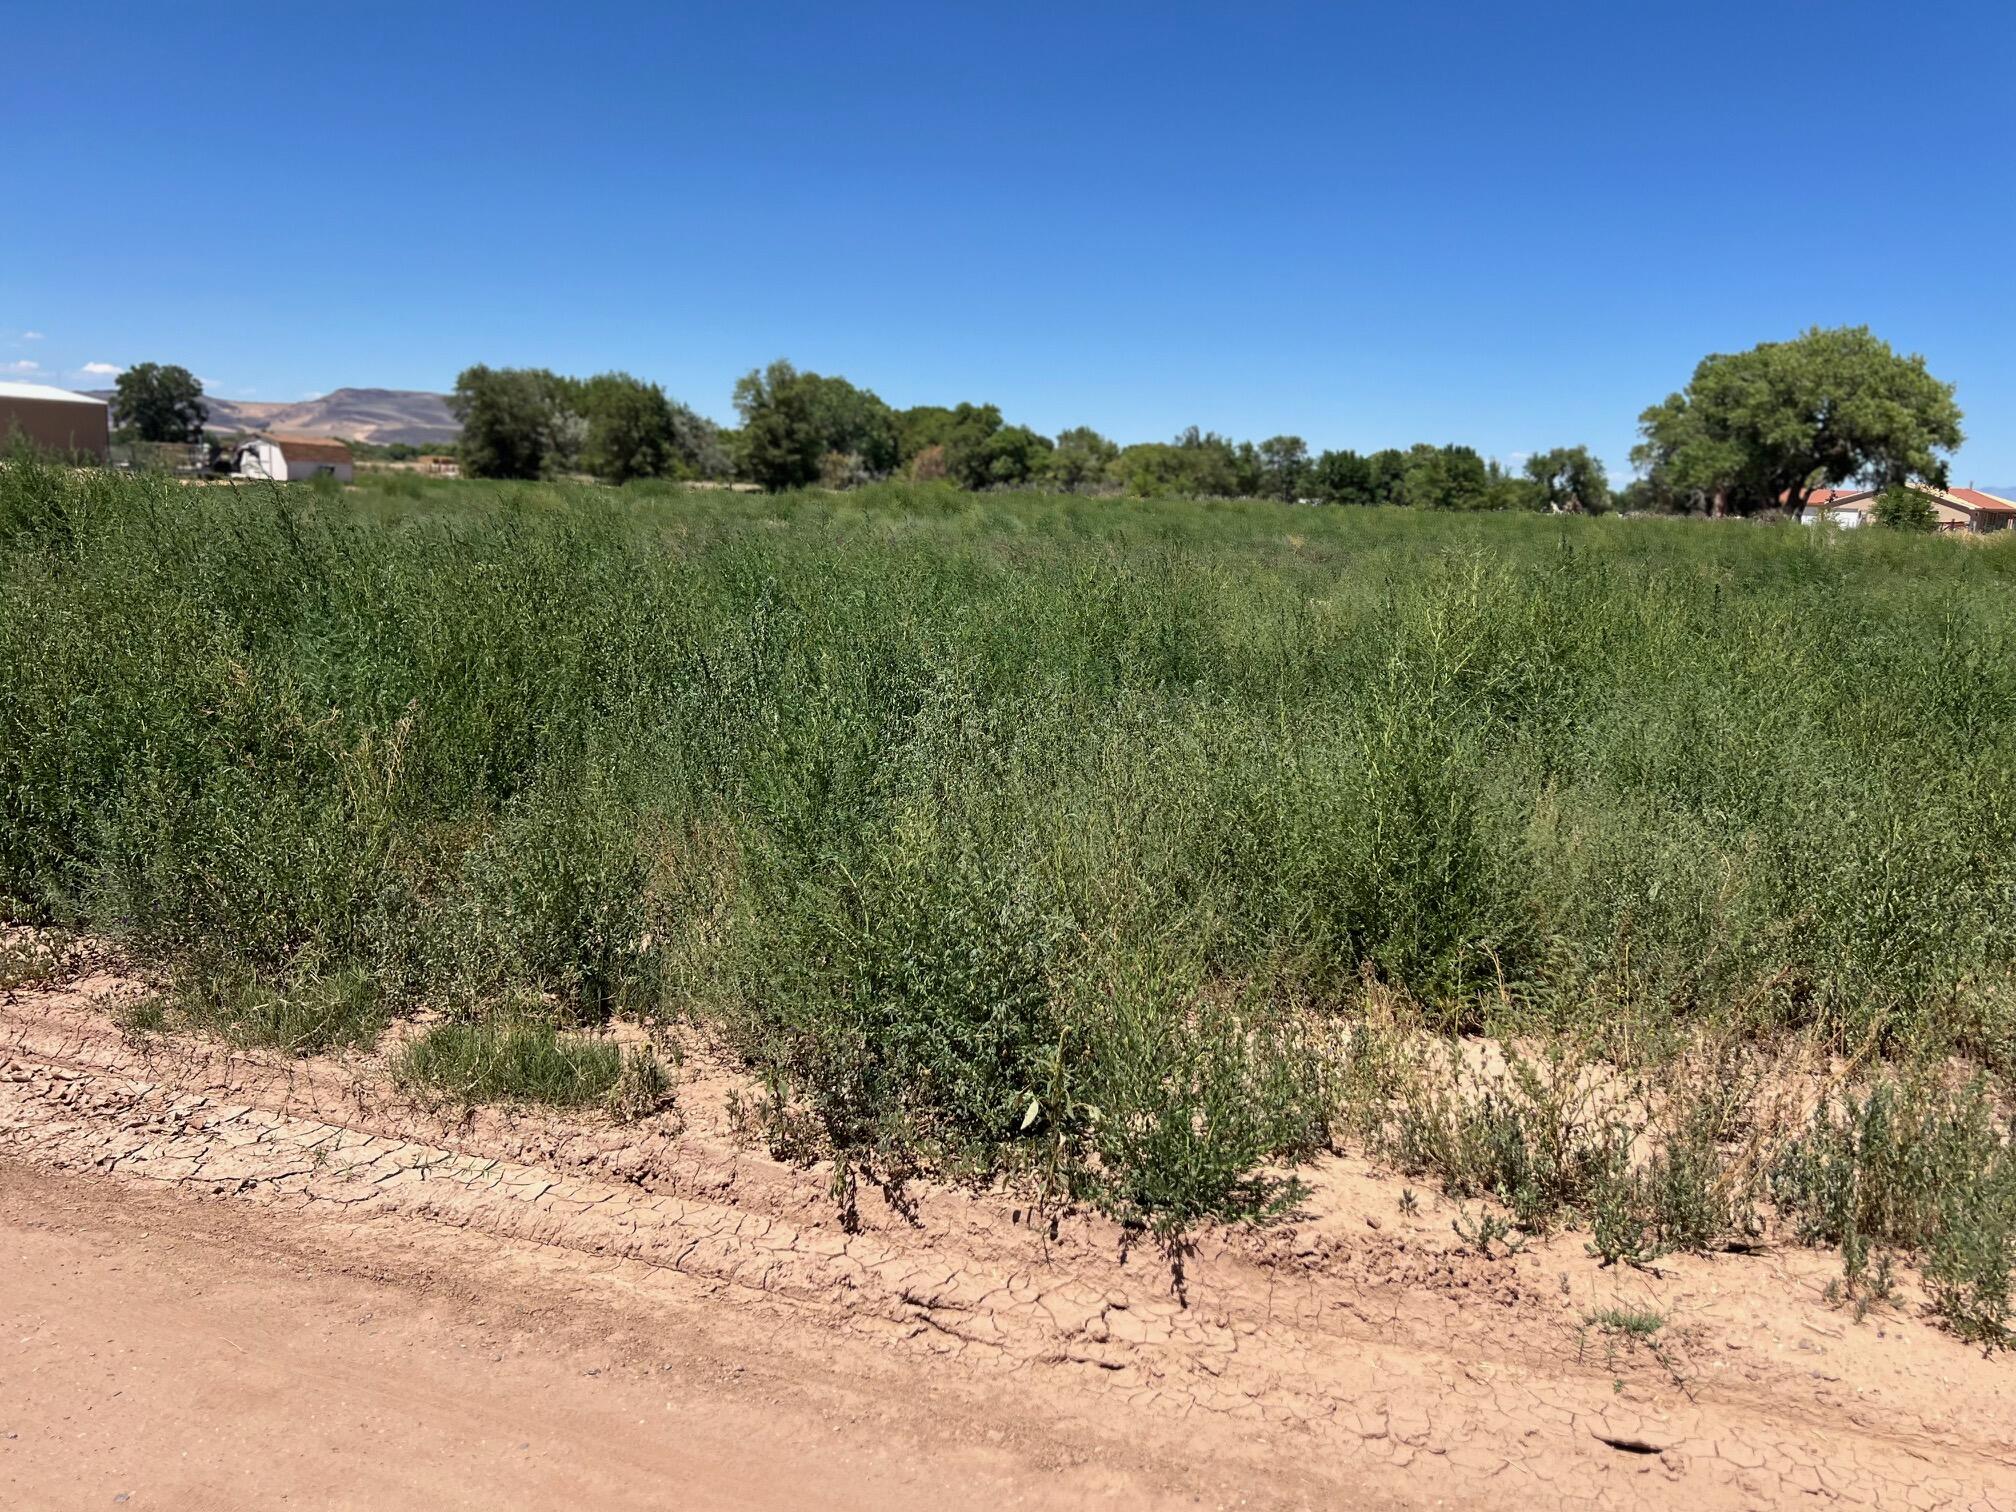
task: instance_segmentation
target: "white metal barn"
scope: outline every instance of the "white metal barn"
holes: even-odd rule
[[[240,445],[235,453],[235,468],[239,475],[248,478],[281,481],[299,481],[327,475],[345,484],[353,480],[354,473],[353,459],[347,445],[340,441],[319,437],[274,435],[257,437]]]

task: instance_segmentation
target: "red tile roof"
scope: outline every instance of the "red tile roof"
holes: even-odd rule
[[[2016,515],[2016,503],[1972,488],[1953,488],[1945,491],[1951,498],[1981,512],[2003,515]]]

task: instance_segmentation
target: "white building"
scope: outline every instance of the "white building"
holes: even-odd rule
[[[346,443],[328,438],[286,435],[269,435],[255,438],[240,445],[235,453],[235,469],[242,477],[280,481],[299,481],[327,475],[344,484],[353,481],[354,463]]]
[[[1855,490],[1823,488],[1815,490],[1799,513],[1800,522],[1807,524],[1817,524],[1825,521],[1843,529],[1855,528],[1867,523],[1872,515],[1878,492],[1872,489]]]

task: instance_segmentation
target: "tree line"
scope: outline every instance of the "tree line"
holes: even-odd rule
[[[449,405],[462,423],[461,461],[469,476],[530,479],[586,472],[615,483],[638,477],[747,481],[773,491],[816,486],[844,488],[891,477],[948,482],[973,491],[995,488],[1127,493],[1139,496],[1246,497],[1339,504],[1395,504],[1444,509],[1539,508],[1598,510],[1609,506],[1612,494],[1602,464],[1583,447],[1560,448],[1528,458],[1516,473],[1462,445],[1313,453],[1301,437],[1282,434],[1254,444],[1191,427],[1170,441],[1120,445],[1089,426],[1074,427],[1052,437],[1006,420],[996,404],[921,405],[900,410],[843,377],[804,371],[781,359],[738,380],[733,395],[741,425],[717,428],[657,386],[620,372],[577,381],[540,369],[469,368],[459,376]]]
[[[1747,515],[1802,507],[1815,490],[1857,480],[1894,491],[1915,480],[1945,486],[1947,456],[1962,444],[1961,413],[1951,387],[1862,327],[1811,330],[1796,338],[1702,359],[1686,388],[1643,411],[1632,460],[1640,475],[1618,491],[1587,447],[1567,445],[1528,456],[1511,469],[1463,444],[1313,453],[1301,436],[1279,435],[1254,443],[1191,427],[1169,441],[1122,445],[1084,425],[1050,436],[1007,420],[994,403],[892,407],[869,389],[777,360],[734,385],[737,426],[718,426],[647,381],[617,371],[580,380],[541,369],[473,366],[460,373],[449,402],[463,429],[458,449],[466,476],[527,479],[588,475],[617,484],[641,478],[744,481],[775,491],[814,486],[842,488],[891,477],[944,481],[970,490],[1010,488],[1448,509],[1625,510]],[[121,374],[115,406],[123,423],[147,440],[195,440],[204,426],[201,386],[185,369],[148,363]]]

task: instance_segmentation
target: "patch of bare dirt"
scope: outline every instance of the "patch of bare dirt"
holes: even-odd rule
[[[1801,1251],[1664,1260],[1656,1274],[1601,1269],[1572,1234],[1497,1260],[1472,1253],[1450,1229],[1454,1209],[1424,1193],[1404,1212],[1400,1184],[1346,1158],[1319,1165],[1305,1212],[1289,1225],[1204,1235],[1178,1294],[1165,1263],[1095,1214],[1032,1215],[1008,1193],[918,1189],[902,1213],[864,1192],[858,1233],[840,1228],[823,1171],[793,1169],[740,1146],[728,1126],[729,1069],[688,1063],[678,1115],[627,1126],[514,1112],[438,1110],[393,1094],[369,1059],[292,1061],[121,1033],[105,1006],[127,986],[108,973],[56,990],[16,990],[0,1008],[0,1180],[10,1244],[96,1245],[155,1276],[182,1263],[276,1268],[307,1289],[366,1283],[388,1296],[380,1345],[342,1364],[347,1391],[380,1377],[419,1400],[434,1355],[510,1335],[504,1356],[541,1375],[523,1391],[487,1368],[466,1382],[472,1424],[515,1420],[537,1401],[579,1413],[567,1453],[587,1457],[623,1424],[592,1412],[600,1378],[564,1374],[582,1348],[609,1357],[607,1369],[677,1382],[682,1400],[754,1447],[754,1469],[697,1502],[760,1506],[809,1499],[791,1447],[819,1434],[817,1462],[866,1466],[851,1484],[905,1506],[900,1481],[874,1482],[875,1465],[927,1466],[938,1503],[1151,1505],[1170,1495],[1229,1505],[1749,1507],[1792,1501],[2016,1509],[2016,1375],[1901,1310],[1857,1324],[1822,1298],[1834,1257]],[[653,1476],[690,1474],[663,1409],[636,1422],[599,1494],[608,1505],[646,1504]],[[336,1435],[307,1505],[439,1506],[372,1479],[360,1441]],[[79,1285],[48,1302],[52,1402],[90,1389],[74,1361],[94,1287]],[[228,1317],[154,1292],[144,1306],[209,1351]],[[558,1481],[510,1480],[516,1461],[496,1460],[493,1504],[539,1505]],[[463,1464],[453,1413],[400,1457]],[[1615,1307],[1656,1313],[1664,1322],[1648,1343],[1589,1321]],[[50,1182],[93,1215],[69,1224],[14,1194]],[[214,1432],[214,1421],[163,1389],[162,1431]],[[16,1441],[0,1439],[0,1465],[37,1464]],[[475,1315],[412,1309],[445,1292]],[[120,1313],[100,1308],[88,1321],[116,1341]],[[741,1395],[733,1369],[782,1389]],[[286,1335],[284,1306],[253,1336]],[[56,1237],[20,1237],[38,1214]]]

